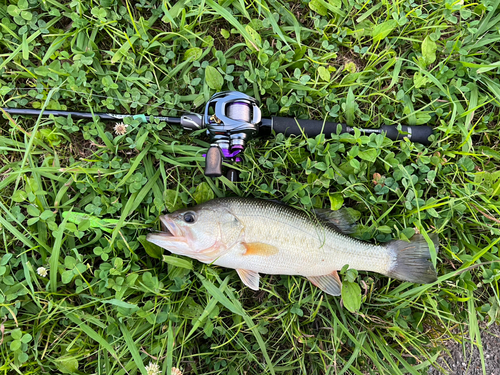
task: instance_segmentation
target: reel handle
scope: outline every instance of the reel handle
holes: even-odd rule
[[[341,133],[354,133],[354,128],[350,127],[345,124],[341,124],[332,122],[325,122],[321,120],[309,120],[281,117],[272,117],[271,122],[271,129],[278,133],[282,133],[286,135],[300,135],[304,134],[310,137],[323,133],[327,137],[332,133],[336,133],[339,124],[341,127]],[[401,134],[398,130],[396,125],[384,125],[377,129],[372,129],[358,128],[364,134],[376,133],[381,135],[383,131],[387,138],[395,141],[407,138],[414,142],[420,143],[427,146],[431,143],[427,138],[434,132],[431,126],[414,126],[402,125],[401,129],[405,134]]]

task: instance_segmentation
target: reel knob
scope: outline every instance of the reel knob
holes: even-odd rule
[[[221,149],[216,145],[211,145],[207,152],[206,156],[205,175],[209,177],[218,177],[222,176],[222,159],[223,157]]]

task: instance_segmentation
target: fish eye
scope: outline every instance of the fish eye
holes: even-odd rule
[[[184,222],[185,221],[187,223],[194,223],[195,221],[195,214],[192,212],[188,212],[183,215]]]

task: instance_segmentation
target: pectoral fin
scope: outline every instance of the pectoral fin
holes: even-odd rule
[[[328,294],[335,296],[341,295],[342,283],[338,274],[337,271],[333,271],[331,274],[318,276],[311,276],[307,279],[312,282],[316,286]]]
[[[279,249],[275,246],[264,243],[256,242],[252,242],[254,243],[242,243],[246,250],[246,251],[243,255],[247,256],[250,255],[254,255],[267,257],[278,253]]]
[[[251,289],[256,291],[259,290],[259,281],[260,277],[259,273],[253,271],[242,269],[236,269],[237,272],[241,279],[243,283]]]

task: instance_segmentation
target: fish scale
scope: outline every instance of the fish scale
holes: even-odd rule
[[[269,274],[288,274],[308,276],[315,276],[324,275],[340,269],[346,264],[355,269],[382,273],[386,272],[392,257],[387,248],[354,239],[336,231],[332,226],[319,221],[306,212],[293,209],[287,206],[273,202],[261,201],[254,205],[252,201],[236,198],[230,198],[226,200],[228,209],[245,225],[244,241],[249,243],[264,242],[280,249],[276,255],[268,256],[256,256],[247,257],[241,256],[244,250],[236,246],[229,252],[214,263],[226,267],[230,264],[235,268],[243,268]]]

